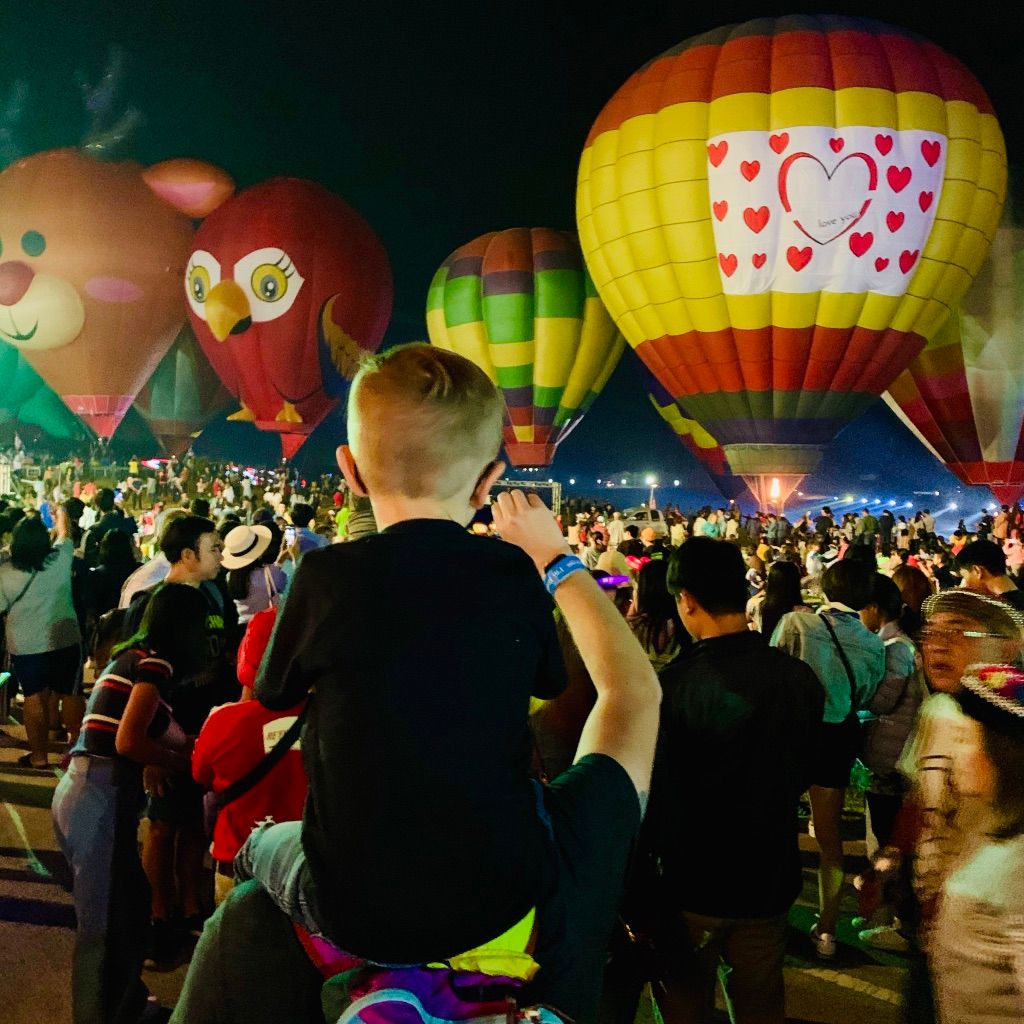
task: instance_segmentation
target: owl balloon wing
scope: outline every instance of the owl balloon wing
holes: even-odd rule
[[[346,330],[335,318],[335,306],[339,296],[335,295],[329,298],[322,307],[318,320],[319,351],[322,379],[326,392],[336,397],[344,394],[364,358],[368,353]]]

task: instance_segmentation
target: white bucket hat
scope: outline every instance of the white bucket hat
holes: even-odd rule
[[[232,529],[225,538],[222,565],[229,570],[241,569],[256,563],[269,547],[272,541],[272,534],[269,528],[263,525],[240,525]]]

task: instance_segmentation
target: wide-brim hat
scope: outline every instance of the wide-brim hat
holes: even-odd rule
[[[240,525],[230,530],[224,539],[223,566],[229,570],[241,569],[256,563],[268,549],[272,541],[272,533],[268,527],[260,524],[252,526]]]
[[[978,665],[971,666],[962,681],[963,689],[956,697],[963,710],[968,716],[1001,733],[1024,741],[1024,672],[1019,666],[1003,665]]]

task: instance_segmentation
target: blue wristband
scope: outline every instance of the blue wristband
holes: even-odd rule
[[[576,555],[563,555],[548,567],[544,575],[544,584],[549,594],[553,596],[558,586],[567,578],[574,573],[580,571],[588,571],[585,565]]]

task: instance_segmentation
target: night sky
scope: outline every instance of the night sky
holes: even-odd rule
[[[4,80],[27,79],[31,94],[20,141],[26,152],[79,142],[85,125],[74,72],[97,78],[111,43],[122,46],[129,60],[122,96],[147,119],[125,154],[147,164],[176,156],[198,156],[223,165],[242,187],[282,173],[315,179],[350,201],[374,225],[389,253],[396,281],[396,310],[385,345],[423,338],[426,289],[434,270],[452,249],[486,231],[521,225],[573,228],[576,169],[586,132],[611,94],[643,63],[691,35],[756,16],[825,11],[878,18],[922,33],[963,60],[984,84],[1004,125],[1011,164],[1021,162],[1024,125],[1018,53],[1024,16],[1011,4],[848,3],[838,4],[632,2],[608,11],[599,4],[528,0],[513,3],[410,3],[120,2],[83,5],[27,3],[5,14],[0,46]],[[645,399],[630,351],[584,422],[559,450],[554,475],[590,480],[631,470],[685,479],[690,491],[712,493],[711,486]],[[804,483],[805,494],[859,490],[871,498],[910,500],[915,490],[941,490],[943,503],[956,500],[957,483],[883,407],[847,429],[828,452],[821,472]],[[245,426],[211,427],[196,449],[273,461],[278,442]],[[340,415],[329,418],[299,455],[300,468],[325,467],[345,428]],[[991,499],[979,489],[965,501],[972,507]]]

